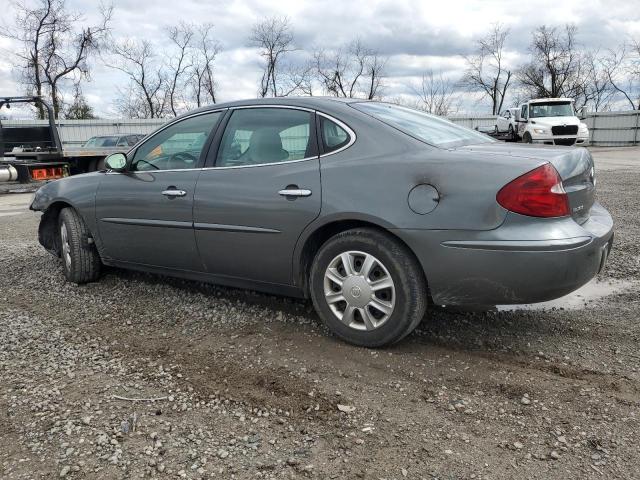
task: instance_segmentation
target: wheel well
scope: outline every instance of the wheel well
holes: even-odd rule
[[[365,227],[375,229],[390,235],[397,241],[403,245],[414,255],[414,259],[420,267],[426,280],[426,274],[417,258],[409,246],[400,238],[390,231],[374,223],[360,220],[340,220],[322,226],[312,233],[306,240],[301,253],[300,260],[300,267],[297,274],[297,283],[303,289],[305,296],[309,296],[309,275],[312,263],[318,251],[326,241],[335,235],[347,230]]]
[[[59,201],[51,204],[43,213],[39,227],[39,241],[44,248],[59,256],[60,251],[57,233],[57,227],[59,214],[62,209],[67,207],[71,207],[71,205],[65,202]]]

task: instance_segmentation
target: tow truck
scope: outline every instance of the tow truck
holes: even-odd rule
[[[25,96],[23,97],[0,97],[0,111],[5,105],[8,109],[13,104],[28,104],[39,105],[48,113],[48,125],[3,126],[0,120],[0,182],[10,182],[27,183],[54,180],[78,173],[84,173],[101,169],[104,158],[110,154],[121,150],[121,148],[102,148],[98,149],[68,148],[63,147],[57,130],[52,109],[48,103],[38,96]]]

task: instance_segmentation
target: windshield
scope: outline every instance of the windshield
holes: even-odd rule
[[[440,148],[449,148],[473,144],[493,142],[494,140],[485,135],[453,123],[445,119],[417,110],[396,105],[376,102],[365,102],[350,104],[355,108],[413,137]]]
[[[111,147],[116,146],[119,137],[93,137],[87,141],[84,145],[84,147]]]
[[[574,110],[571,102],[547,102],[543,103],[530,103],[530,118],[545,117],[570,116],[575,116]]]

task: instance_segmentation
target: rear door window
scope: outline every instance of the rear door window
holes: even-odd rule
[[[348,132],[339,125],[326,117],[320,116],[321,135],[323,147],[323,153],[329,153],[337,150],[345,146],[350,142],[351,138]]]
[[[316,156],[315,136],[311,136],[312,127],[312,116],[310,112],[295,109],[281,108],[258,108],[238,109],[233,112],[225,129],[220,145],[215,165],[219,167],[244,166],[286,162],[308,158]]]

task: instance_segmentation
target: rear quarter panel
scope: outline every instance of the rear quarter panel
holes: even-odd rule
[[[496,195],[499,189],[511,180],[545,162],[544,161],[462,151],[434,148],[360,112],[349,115],[348,111],[339,117],[356,132],[357,140],[352,146],[341,152],[321,158],[322,194],[323,203],[319,222],[326,222],[333,218],[377,219],[383,227],[401,229],[438,229],[489,230],[496,228],[504,221],[507,211],[496,202]],[[423,215],[417,214],[409,208],[408,197],[410,190],[419,184],[429,184],[435,187],[440,195],[438,205],[432,212]]]

